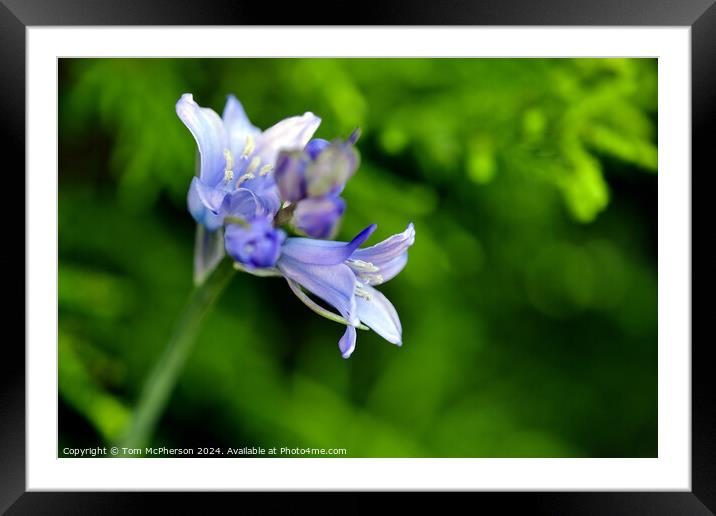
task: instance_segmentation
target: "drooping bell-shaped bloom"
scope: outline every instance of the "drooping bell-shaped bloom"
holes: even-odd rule
[[[289,238],[284,242],[276,267],[288,281],[293,291],[313,310],[320,312],[321,308],[300,292],[300,287],[325,301],[336,309],[348,327],[339,342],[339,348],[343,357],[348,358],[354,350],[356,341],[356,328],[365,325],[393,344],[402,345],[402,327],[396,310],[387,298],[374,287],[394,278],[406,265],[408,248],[414,243],[415,231],[412,222],[404,231],[368,248],[360,249],[360,245],[365,242],[375,229],[375,225],[370,225],[349,242],[341,242],[300,238]]]
[[[280,207],[281,202],[273,175],[277,154],[283,150],[300,150],[305,147],[320,123],[320,119],[309,112],[301,116],[289,117],[262,132],[251,123],[239,101],[233,96],[229,96],[222,117],[211,109],[199,106],[190,94],[183,94],[176,105],[176,112],[195,138],[200,154],[200,167],[198,176],[193,179],[188,192],[188,208],[195,220],[211,232],[221,227],[225,216],[244,216],[238,213],[226,213],[226,209],[238,203],[224,200],[232,196],[246,196],[240,190],[248,190],[255,196],[258,212],[273,216]]]
[[[293,204],[293,216],[290,222],[298,232],[314,238],[331,238],[335,232],[339,221],[345,209],[345,201],[339,197],[346,183],[358,168],[359,156],[353,146],[358,136],[357,130],[347,141],[335,140],[331,142],[321,139],[311,140],[302,151],[282,151],[277,160],[275,176],[282,201]]]

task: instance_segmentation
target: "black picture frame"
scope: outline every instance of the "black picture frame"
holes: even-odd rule
[[[715,0],[546,0],[539,2],[527,0],[503,0],[428,2],[399,2],[388,0],[367,4],[334,7],[276,6],[237,0],[144,0],[0,0],[0,106],[3,124],[0,144],[7,168],[5,177],[16,182],[5,187],[24,194],[14,213],[24,213],[25,187],[24,175],[10,170],[25,170],[25,91],[26,27],[42,25],[279,25],[290,23],[341,25],[348,21],[358,25],[490,25],[691,26],[692,120],[692,169],[708,173],[706,161],[716,130],[716,9]],[[716,386],[708,358],[709,341],[692,338],[692,488],[691,492],[474,493],[481,501],[500,504],[501,510],[521,508],[535,514],[714,514],[716,510],[716,413],[713,396]],[[197,496],[136,493],[93,493],[25,492],[25,363],[24,338],[11,338],[6,329],[0,379],[0,511],[16,514],[122,514],[144,507],[148,501],[161,501],[165,513],[178,506],[181,513],[204,512],[208,494]],[[12,257],[24,264],[24,227],[14,215],[12,227],[19,234],[4,246],[14,252],[3,253],[5,262]],[[363,502],[353,493],[340,505],[352,511]],[[318,21],[315,17],[318,11],[338,14],[335,20]],[[5,283],[20,282],[20,274],[5,274]],[[692,225],[701,220],[692,203]],[[336,507],[331,495],[319,504]],[[221,497],[251,496],[225,493]]]

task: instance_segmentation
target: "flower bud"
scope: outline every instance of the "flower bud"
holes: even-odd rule
[[[275,229],[268,218],[258,217],[246,225],[228,224],[225,230],[225,245],[227,253],[235,260],[248,268],[258,268],[273,267],[278,259],[282,244],[286,237],[285,233],[279,229]]]
[[[358,167],[358,155],[351,143],[338,140],[331,142],[320,139],[314,139],[309,142],[303,151],[283,151],[278,157],[274,175],[281,197],[282,201],[296,202],[304,199],[338,195]]]
[[[324,198],[311,198],[300,201],[296,206],[293,216],[292,223],[295,228],[310,237],[321,239],[330,238],[334,235],[337,229],[338,223],[345,209],[345,202],[342,198],[336,197],[326,197]]]
[[[310,156],[302,151],[282,151],[277,159],[274,175],[276,183],[280,193],[281,200],[285,201],[296,202],[306,197],[306,190],[305,179],[306,169],[310,162]]]
[[[335,141],[323,149],[314,160],[308,166],[305,172],[306,192],[309,197],[318,197],[326,195],[334,195],[340,192],[358,167],[358,155],[351,145],[340,141]]]

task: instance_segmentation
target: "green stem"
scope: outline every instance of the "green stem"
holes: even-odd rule
[[[149,442],[184,365],[190,353],[204,317],[209,311],[224,289],[235,272],[229,260],[223,260],[203,284],[194,289],[186,307],[162,355],[147,379],[126,432],[120,442],[120,446],[136,448],[144,446]]]

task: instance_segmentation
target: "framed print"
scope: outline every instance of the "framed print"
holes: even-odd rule
[[[112,1],[86,5],[4,2],[1,13],[6,156],[25,155],[11,170],[25,201],[25,339],[10,342],[4,381],[2,508],[10,514],[126,511],[150,491],[467,491],[540,513],[709,514],[715,510],[713,387],[704,343],[692,338],[692,169],[703,164],[712,127],[715,7],[708,0],[650,6],[558,2],[538,12],[520,2],[469,4],[449,9],[426,5],[357,15],[360,26],[284,26],[289,9],[272,18],[234,3],[126,6]]]

